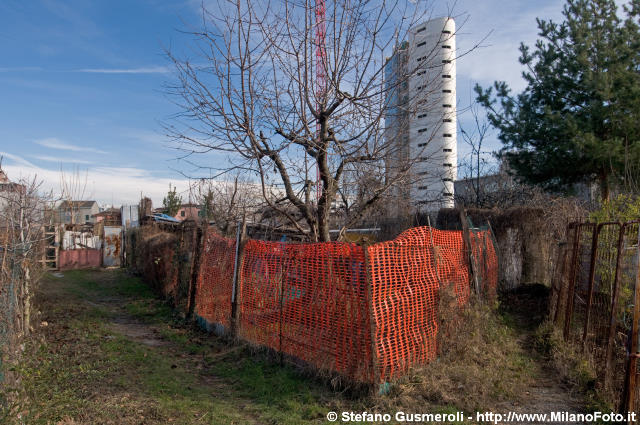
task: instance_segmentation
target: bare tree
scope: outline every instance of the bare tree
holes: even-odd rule
[[[197,184],[195,197],[200,204],[203,218],[212,222],[221,233],[228,236],[234,234],[236,224],[240,221],[251,221],[258,222],[260,209],[265,205],[262,195],[262,189],[260,185],[243,180],[240,176],[235,176],[232,181],[219,181],[205,180]]]
[[[465,127],[461,122],[459,126],[459,132],[464,142],[470,150],[468,155],[461,163],[462,177],[467,187],[462,196],[464,196],[463,204],[479,207],[483,205],[486,189],[485,184],[483,184],[482,177],[492,174],[498,174],[498,170],[496,166],[487,161],[486,155],[492,155],[492,152],[483,149],[483,145],[491,127],[487,120],[480,116],[479,106],[474,101],[467,110],[471,116],[473,121],[470,127]]]
[[[177,70],[178,83],[168,88],[175,96],[181,112],[165,127],[183,153],[182,159],[200,168],[207,168],[213,177],[232,172],[242,172],[262,187],[264,201],[310,240],[329,241],[330,213],[338,194],[348,194],[345,184],[358,179],[344,177],[351,174],[375,173],[386,178],[375,179],[381,183],[349,201],[348,216],[341,226],[348,227],[379,202],[387,190],[402,180],[421,153],[401,162],[391,175],[385,175],[384,159],[402,144],[385,134],[385,115],[388,111],[390,93],[398,92],[410,76],[430,67],[443,67],[430,58],[412,66],[403,77],[393,82],[385,81],[385,67],[411,27],[429,14],[421,5],[401,0],[360,1],[342,0],[327,2],[325,19],[316,19],[316,2],[312,0],[283,0],[276,2],[254,2],[246,0],[220,0],[212,9],[202,8],[202,28],[189,33],[196,37],[197,47],[195,60],[184,59],[170,51],[166,52]],[[441,78],[426,82],[418,93],[410,94],[404,105],[406,112],[429,107],[429,94],[438,91]],[[206,153],[215,153],[216,165],[200,162]],[[274,198],[270,187],[276,187],[283,196]],[[436,46],[428,56],[436,56]]]
[[[0,298],[5,305],[0,306],[5,312],[2,316],[10,321],[0,323],[0,333],[4,335],[15,332],[19,335],[28,335],[31,315],[31,299],[33,286],[44,269],[42,263],[44,244],[44,222],[51,219],[46,213],[53,203],[51,194],[41,193],[42,182],[35,177],[31,179],[23,178],[16,182],[0,181],[0,250],[2,254],[1,263],[0,286],[6,282],[14,283],[5,287]]]
[[[67,173],[61,168],[60,173],[60,196],[62,203],[60,213],[70,214],[70,225],[81,224],[79,209],[81,205],[79,201],[85,200],[88,177],[88,169],[83,174],[78,166]],[[59,221],[63,221],[62,216]]]

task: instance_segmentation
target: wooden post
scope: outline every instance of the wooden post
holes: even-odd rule
[[[246,232],[246,224],[244,220],[237,224],[235,257],[233,278],[232,283],[231,310],[231,333],[234,338],[237,336],[237,327],[238,317],[237,300],[239,297],[239,292],[241,288],[241,277],[242,257]]]
[[[192,270],[188,294],[187,309],[187,318],[192,318],[195,310],[195,302],[197,290],[197,283],[199,278],[202,259],[207,237],[206,237],[208,229],[206,223],[205,226],[196,228],[196,241],[194,247],[194,256],[192,266]]]
[[[375,385],[380,383],[377,353],[376,323],[375,318],[373,294],[373,283],[372,272],[368,249],[368,245],[364,244],[363,243],[362,248],[364,252],[365,281],[366,287],[366,295],[369,318],[370,330],[369,328],[371,344],[370,349],[371,351],[372,385],[375,389]]]
[[[470,278],[474,285],[474,288],[476,295],[480,295],[480,285],[478,279],[476,267],[474,260],[473,251],[469,235],[469,230],[466,212],[464,208],[460,205],[459,210],[460,218],[462,226],[462,234],[464,245],[463,249],[467,251],[466,257],[469,265]]]
[[[282,347],[283,337],[283,327],[284,315],[283,308],[284,304],[285,284],[287,275],[286,268],[286,263],[281,264],[280,288],[279,305],[279,354],[280,364],[283,365],[284,363],[284,356]]]

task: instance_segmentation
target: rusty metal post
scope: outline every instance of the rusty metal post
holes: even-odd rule
[[[574,249],[569,277],[569,281],[567,293],[567,301],[565,313],[565,318],[563,336],[565,341],[568,340],[569,336],[571,322],[573,311],[575,286],[577,275],[579,252],[581,232],[581,223],[577,223],[575,228]]]
[[[555,291],[555,309],[550,313],[550,317],[553,317],[553,322],[556,326],[560,317],[559,313],[562,297],[563,279],[566,267],[567,257],[568,253],[567,248],[567,242],[561,242],[558,244],[559,253],[558,257],[560,262],[556,264],[556,273],[554,273],[554,278],[552,282],[552,295],[551,300],[553,300],[553,294]],[[558,269],[560,273],[557,273]]]
[[[638,348],[638,334],[640,322],[640,229],[639,229],[637,241],[636,268],[636,275],[634,293],[634,312],[631,333],[629,337],[631,341],[627,364],[623,396],[620,413],[632,412],[636,410],[635,402],[637,389],[637,370]]]
[[[611,308],[607,341],[606,346],[605,369],[605,387],[610,389],[611,379],[610,373],[613,350],[613,344],[617,322],[616,313],[618,304],[619,290],[619,279],[624,239],[624,235],[628,222],[620,226],[617,248],[616,268],[614,276],[611,304]]]
[[[599,233],[603,225],[602,223],[597,225],[592,223],[593,231],[591,249],[591,253],[588,283],[588,290],[585,319],[584,328],[582,337],[583,349],[586,349],[586,345],[589,325],[592,305],[595,273],[595,268],[597,256],[598,239]]]

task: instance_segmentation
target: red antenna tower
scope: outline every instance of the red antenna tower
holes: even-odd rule
[[[326,43],[326,26],[325,19],[326,15],[325,0],[316,0],[315,7],[316,22],[315,35],[316,83],[316,111],[320,111],[321,101],[325,95],[327,86],[325,69],[327,64]],[[320,172],[318,164],[316,163],[317,178],[316,187],[317,204],[322,194],[322,185],[320,177]],[[321,135],[321,127],[319,118],[316,123],[316,133],[319,142]]]

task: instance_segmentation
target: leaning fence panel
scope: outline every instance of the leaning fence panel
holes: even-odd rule
[[[433,360],[436,355],[436,338],[438,330],[438,291],[444,285],[453,285],[459,305],[466,303],[470,294],[470,282],[462,231],[441,231],[427,227],[421,227],[408,230],[392,241],[376,244],[368,247],[372,285],[372,305],[376,331],[376,350],[379,368],[378,376],[381,381],[389,381],[403,374],[410,368]],[[479,263],[488,289],[495,291],[497,283],[497,258],[493,244],[485,231],[475,238],[476,255],[483,257]],[[492,246],[488,252],[481,252],[483,246]]]
[[[629,387],[629,374],[622,373],[630,364],[629,359],[637,354],[629,352],[637,337],[632,331],[636,310],[635,287],[638,276],[638,249],[639,227],[638,220],[626,223],[610,222],[596,224],[592,223],[573,223],[568,226],[568,241],[565,252],[561,251],[560,268],[555,283],[558,296],[553,320],[558,327],[562,328],[565,340],[581,349],[585,361],[589,362],[597,373],[598,385],[605,397],[612,403],[620,405],[629,404],[636,395],[636,387]]]

